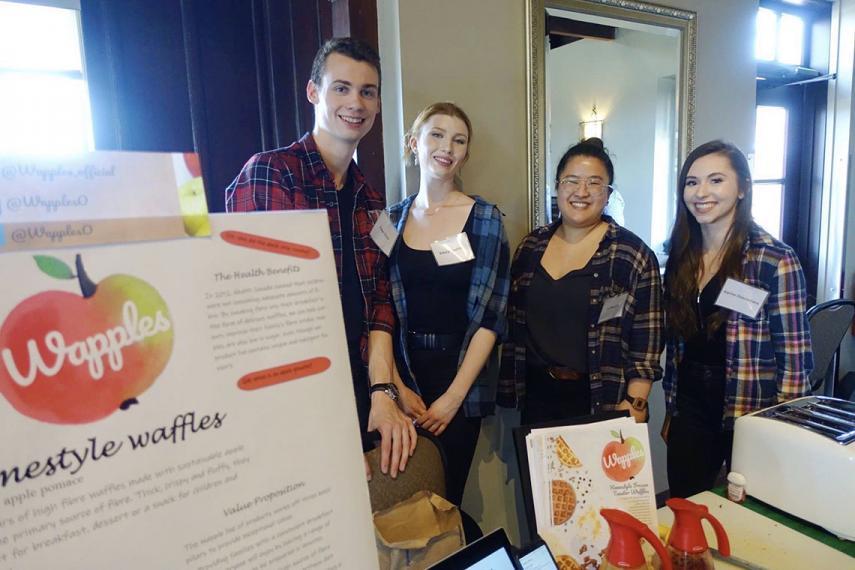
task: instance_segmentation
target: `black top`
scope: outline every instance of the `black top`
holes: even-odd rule
[[[587,351],[587,330],[589,326],[590,292],[593,280],[590,263],[583,268],[572,271],[558,279],[553,279],[542,265],[538,264],[526,295],[527,361],[536,366],[564,366],[585,374],[588,370]]]
[[[410,331],[442,334],[465,333],[469,324],[467,309],[468,294],[471,283],[474,260],[443,266],[437,265],[432,251],[414,249],[408,246],[402,235],[400,247],[395,250],[406,300],[408,325]],[[475,247],[471,234],[472,215],[473,207],[463,229],[470,239],[470,244]]]
[[[717,276],[710,280],[700,293],[695,304],[695,309],[699,317],[700,329],[688,339],[685,345],[684,358],[701,364],[716,366],[724,366],[726,357],[726,321],[721,324],[711,337],[708,336],[707,319],[715,313],[722,309],[714,304],[721,290],[721,281]]]
[[[354,247],[353,215],[355,207],[355,200],[352,181],[349,176],[346,183],[337,193],[342,236],[341,293],[342,304],[346,335],[351,361],[355,363],[362,361],[359,353],[360,341],[365,323],[364,312],[364,301],[359,276],[357,271]]]

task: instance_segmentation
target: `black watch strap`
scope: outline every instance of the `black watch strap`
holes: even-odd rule
[[[638,411],[648,411],[648,403],[647,399],[638,397],[627,396],[626,399],[630,404],[632,408]]]
[[[399,392],[396,385],[392,383],[378,383],[370,386],[370,394],[380,391],[384,392],[388,396],[394,401],[397,402],[399,398]]]

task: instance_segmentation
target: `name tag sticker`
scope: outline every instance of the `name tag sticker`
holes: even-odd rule
[[[388,258],[398,237],[398,233],[389,216],[385,210],[381,212],[370,233],[372,239]]]
[[[621,317],[628,297],[628,293],[624,293],[606,299],[603,304],[598,321],[599,324],[612,319]]]
[[[751,286],[728,277],[715,302],[715,305],[738,312],[755,319],[770,293],[762,289]]]
[[[456,235],[433,242],[431,248],[436,261],[439,266],[451,265],[466,262],[475,258],[474,253],[472,249],[467,235],[464,231]]]

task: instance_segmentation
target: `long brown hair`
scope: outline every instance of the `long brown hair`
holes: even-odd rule
[[[699,146],[690,153],[682,167],[678,180],[676,218],[669,242],[669,253],[665,276],[665,304],[668,327],[678,338],[687,339],[700,329],[700,325],[695,308],[696,298],[698,294],[698,277],[701,267],[703,253],[701,227],[684,202],[683,195],[689,170],[695,161],[707,155],[719,154],[727,158],[738,179],[738,189],[744,195],[737,204],[733,223],[727,233],[721,254],[721,265],[714,279],[721,283],[728,277],[738,279],[742,277],[742,251],[751,229],[753,221],[751,211],[752,183],[750,169],[746,157],[735,145],[718,139]],[[710,336],[722,325],[727,315],[722,311],[717,311],[707,321],[706,328]]]

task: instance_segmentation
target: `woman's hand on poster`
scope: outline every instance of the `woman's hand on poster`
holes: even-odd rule
[[[422,398],[417,393],[405,386],[401,385],[399,389],[400,398],[399,403],[402,410],[406,415],[413,419],[416,419],[422,416],[428,410]]]
[[[441,435],[445,430],[454,417],[463,402],[463,397],[459,396],[451,391],[446,391],[443,395],[433,402],[429,409],[416,420],[417,424],[437,436]]]

